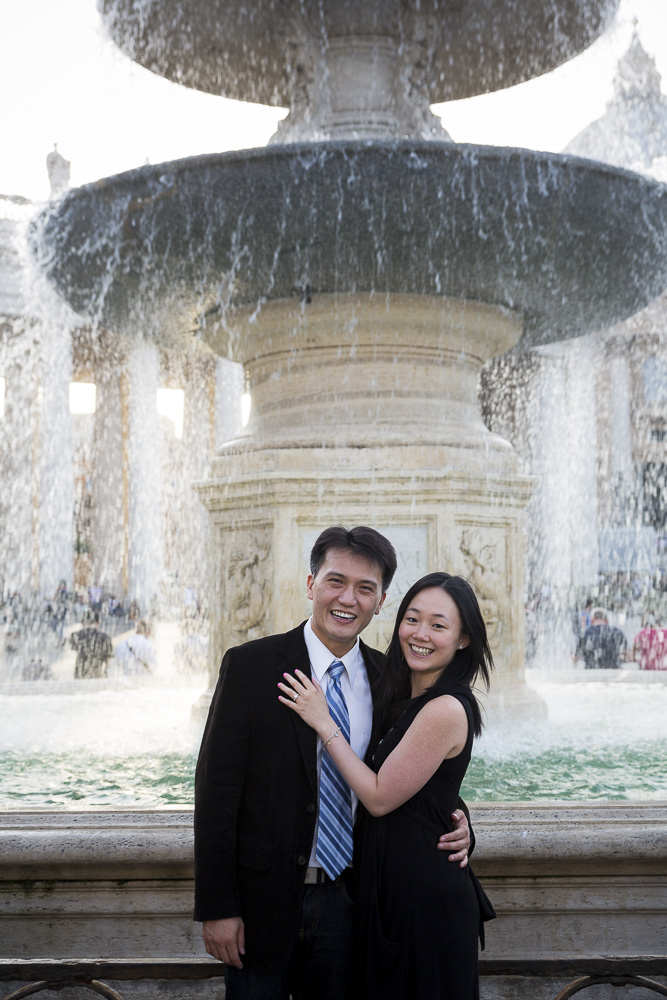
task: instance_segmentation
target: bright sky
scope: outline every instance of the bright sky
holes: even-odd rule
[[[72,162],[72,185],[83,184],[133,167],[186,156],[266,144],[282,111],[204,95],[171,83],[130,62],[103,36],[94,0],[15,0],[3,4],[0,14],[0,91],[4,100],[0,126],[3,138],[0,168],[0,194],[20,194],[38,201],[48,196],[49,188],[44,160],[56,141],[61,153]],[[611,30],[583,54],[548,75],[503,92],[436,107],[454,140],[559,151],[589,122],[601,116],[610,97],[617,62],[630,43],[635,16],[643,45],[655,58],[667,92],[667,0],[622,0],[619,16]]]

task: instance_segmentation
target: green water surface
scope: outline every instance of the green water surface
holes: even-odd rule
[[[88,754],[85,759],[73,751],[32,754],[24,751],[5,750],[0,757],[0,810],[122,809],[190,808],[193,804],[193,786],[196,755],[190,752],[148,753],[123,756]],[[509,757],[475,755],[471,763],[461,792],[466,801],[633,800],[667,799],[667,740],[658,740],[622,747],[608,746],[577,748],[557,747],[535,753],[521,752]]]

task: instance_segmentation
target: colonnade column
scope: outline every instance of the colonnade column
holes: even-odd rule
[[[162,485],[161,430],[156,404],[156,393],[159,386],[159,352],[155,346],[141,341],[131,351],[128,358],[129,379],[128,394],[128,458],[129,504],[128,542],[129,556],[129,596],[137,600],[142,609],[147,608],[154,596],[158,594],[163,566],[161,502]]]
[[[124,488],[123,477],[123,416],[121,374],[120,366],[100,364],[96,369],[95,380],[97,388],[93,454],[93,509],[92,513],[94,546],[92,563],[94,580],[104,584],[104,588],[120,598],[126,589],[123,574],[125,548]]]
[[[597,454],[598,450],[596,385],[597,381],[597,347],[589,338],[569,342],[567,357],[567,376],[568,396],[566,412],[569,443],[569,460],[566,465],[569,479],[568,504],[570,510],[571,582],[575,588],[588,588],[596,584],[599,564]]]
[[[73,529],[74,485],[72,472],[74,459],[72,430],[69,400],[69,385],[72,379],[72,360],[71,329],[66,322],[56,321],[41,329],[41,363],[39,419],[40,424],[39,493],[39,590],[44,595],[53,596],[60,580],[65,579],[68,589],[73,587]]]
[[[0,505],[0,549],[2,553],[2,567],[0,571],[0,589],[5,596],[18,592],[25,601],[39,584],[38,540],[36,536],[37,524],[39,443],[38,438],[38,377],[33,329],[18,321],[7,321],[0,334],[0,373],[4,378],[4,411],[0,426],[0,458],[4,483]]]

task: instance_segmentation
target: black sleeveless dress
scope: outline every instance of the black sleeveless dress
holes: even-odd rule
[[[464,749],[456,757],[445,760],[424,787],[402,806],[383,817],[373,818],[360,807],[355,856],[357,913],[358,997],[368,1000],[477,1000],[478,996],[478,938],[482,930],[482,919],[489,919],[495,914],[469,867],[461,868],[436,846],[440,836],[453,828],[451,813],[457,808],[460,788],[470,759],[474,733],[469,689],[462,686],[448,692],[461,701],[468,719],[468,736]],[[406,709],[375,750],[370,766],[377,772],[427,702],[438,695],[428,691],[408,703]]]

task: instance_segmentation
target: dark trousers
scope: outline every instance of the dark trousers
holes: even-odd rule
[[[349,893],[346,877],[339,881],[305,886],[298,938],[289,961],[283,969],[274,973],[258,972],[245,968],[240,970],[228,965],[225,970],[226,1000],[305,1000],[346,1000],[352,993],[353,933],[354,905]]]

